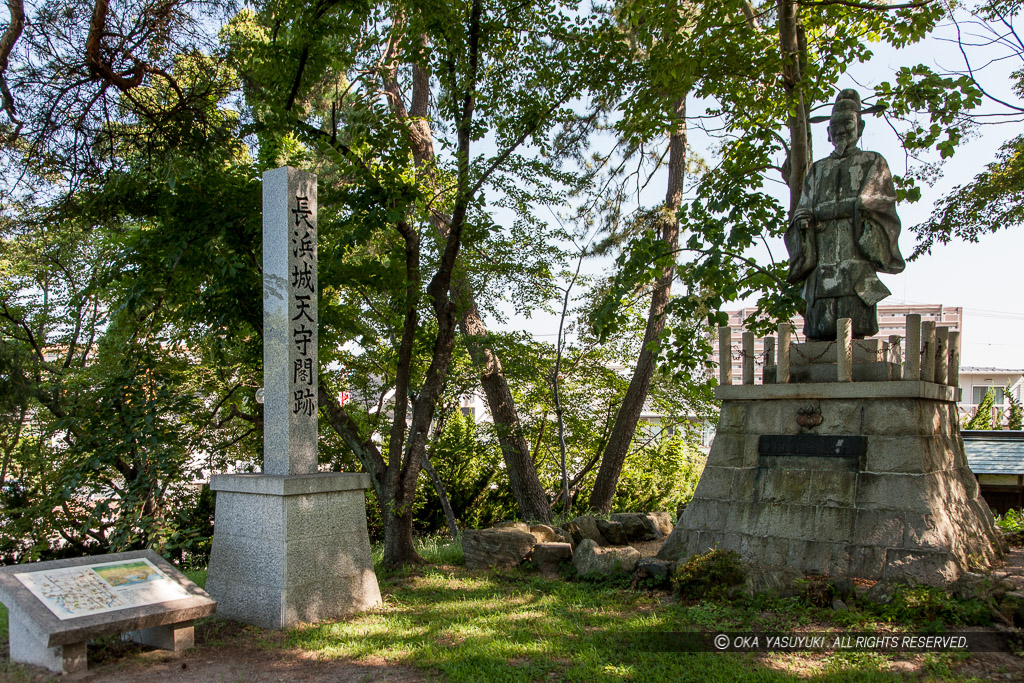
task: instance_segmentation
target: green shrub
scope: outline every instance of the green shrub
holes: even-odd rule
[[[734,551],[728,551],[715,548],[707,553],[695,555],[679,565],[673,582],[680,597],[693,598],[721,597],[727,593],[729,589],[745,581],[745,573],[742,566],[740,555]]]
[[[1021,510],[1009,509],[1005,514],[996,516],[995,522],[1003,531],[1014,533],[1019,533],[1024,531],[1024,514]]]
[[[942,631],[948,626],[976,626],[991,625],[993,618],[991,609],[984,603],[979,600],[957,600],[948,595],[941,589],[927,586],[903,587],[897,590],[891,603],[877,608],[879,615],[889,621],[900,623],[911,623],[925,631]]]
[[[685,506],[691,499],[706,462],[706,455],[693,445],[689,444],[681,433],[677,433],[641,450],[627,458],[618,482],[612,507],[614,511],[628,512],[641,511],[667,511],[674,515],[679,508]]]

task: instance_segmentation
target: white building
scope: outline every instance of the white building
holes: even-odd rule
[[[1000,418],[1000,423],[1005,427],[1008,419],[1010,406],[1007,393],[1019,402],[1024,392],[1024,369],[1010,369],[961,366],[960,374],[961,399],[959,405],[961,422],[974,416],[976,409],[989,389],[993,389],[995,394],[995,412]]]

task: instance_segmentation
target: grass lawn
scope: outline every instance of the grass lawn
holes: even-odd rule
[[[668,631],[707,630],[857,630],[920,631],[987,623],[987,611],[978,604],[953,602],[938,591],[914,589],[886,608],[852,605],[847,611],[814,606],[805,599],[677,600],[669,591],[631,589],[626,581],[588,582],[576,579],[548,579],[524,569],[502,572],[470,572],[461,567],[461,548],[430,539],[421,543],[421,552],[433,565],[396,572],[377,571],[384,600],[383,607],[339,622],[296,628],[278,637],[250,626],[243,633],[263,649],[270,648],[317,661],[340,659],[371,665],[404,665],[430,679],[458,681],[784,681],[807,680],[826,681],[963,680],[1017,679],[1024,670],[1019,659],[1007,654],[978,664],[983,655],[868,653],[692,653],[651,651],[652,634]],[[197,638],[210,647],[225,647],[215,639],[199,637],[204,629],[215,633],[222,623],[213,619],[197,623]],[[205,572],[188,573],[200,586],[205,582]],[[6,641],[6,614],[2,615],[3,636]]]
[[[395,573],[378,572],[385,607],[341,622],[294,629],[286,638],[287,645],[316,654],[320,658],[350,658],[404,663],[441,673],[443,679],[455,681],[591,681],[608,680],[655,681],[750,681],[831,680],[887,681],[914,678],[965,681],[963,673],[954,673],[965,655],[924,655],[910,656],[867,653],[813,654],[689,653],[650,651],[653,632],[697,630],[821,630],[831,628],[857,630],[920,630],[922,621],[937,629],[947,622],[951,628],[987,618],[974,605],[953,603],[936,591],[915,590],[889,608],[838,612],[795,599],[678,601],[667,591],[631,590],[625,581],[600,583],[544,578],[524,570],[501,572],[469,572],[454,564],[461,559],[458,548],[433,542],[422,550],[426,558],[439,564]]]

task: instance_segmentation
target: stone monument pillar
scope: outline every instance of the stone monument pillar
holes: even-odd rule
[[[221,474],[211,478],[211,490],[216,492],[215,528],[206,590],[217,599],[219,615],[270,629],[340,617],[380,604],[380,595],[373,569],[366,522],[365,491],[371,485],[367,474],[318,472],[317,423],[318,406],[317,211],[316,175],[286,166],[263,174],[264,300],[264,465],[262,474]]]

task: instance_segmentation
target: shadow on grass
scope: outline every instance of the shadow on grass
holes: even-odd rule
[[[633,591],[615,586],[548,579],[520,572],[473,573],[460,569],[427,568],[380,577],[385,607],[341,622],[298,629],[289,633],[286,643],[325,658],[384,659],[439,671],[447,681],[522,681],[557,680],[594,682],[599,680],[682,681],[904,680],[902,675],[889,671],[886,657],[824,657],[804,670],[768,655],[737,653],[709,653],[653,652],[649,645],[655,633],[710,628],[743,629],[760,620],[758,611],[721,603],[699,603],[689,606],[667,601],[665,594]]]

